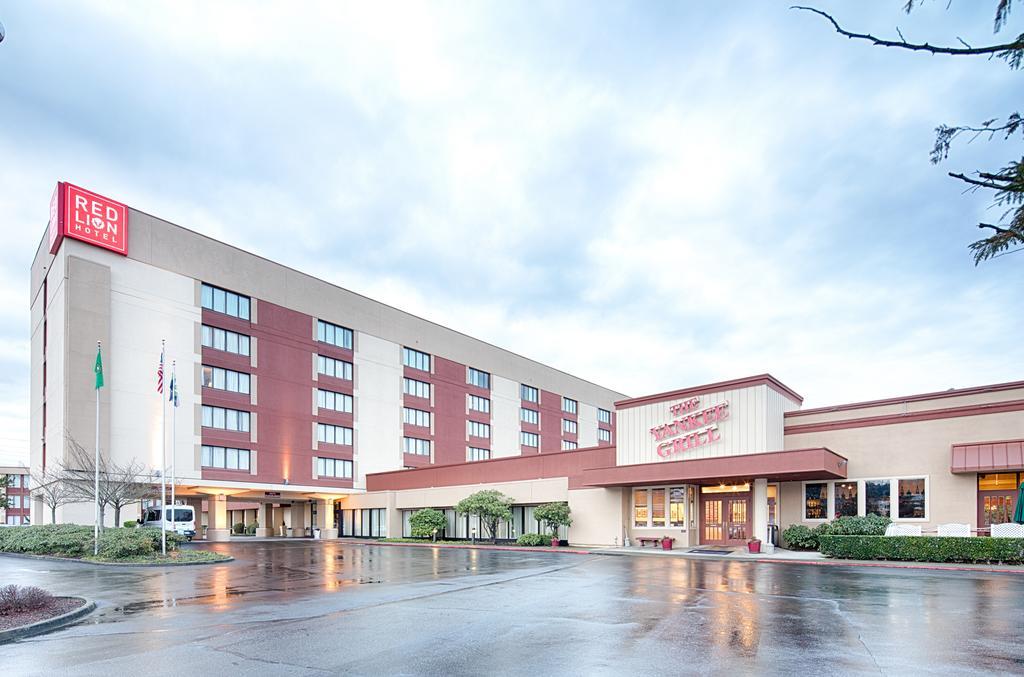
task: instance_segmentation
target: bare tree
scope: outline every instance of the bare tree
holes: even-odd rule
[[[113,508],[115,524],[120,524],[121,511],[125,506],[152,495],[152,485],[144,465],[135,458],[125,464],[118,464],[101,455],[99,463],[99,491],[100,523],[103,525],[107,506]],[[90,501],[95,500],[95,472],[96,468],[94,453],[87,450],[68,433],[65,434],[66,452],[63,473],[70,487],[75,500]]]
[[[56,525],[56,508],[72,502],[76,499],[75,489],[61,470],[55,470],[52,466],[40,472],[31,473],[32,488],[31,493],[32,498],[39,500],[50,509],[51,523]]]

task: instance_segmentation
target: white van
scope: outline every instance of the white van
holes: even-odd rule
[[[196,533],[194,507],[185,505],[167,506],[165,518],[166,530],[175,532],[191,541]],[[150,506],[144,513],[141,526],[161,528],[160,506]]]

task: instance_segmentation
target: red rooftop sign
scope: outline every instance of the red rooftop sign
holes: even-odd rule
[[[52,197],[50,207],[49,235],[50,253],[55,253],[64,236],[77,239],[122,255],[127,255],[128,221],[128,210],[126,205],[65,182],[58,182]]]

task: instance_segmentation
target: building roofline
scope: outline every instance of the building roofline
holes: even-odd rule
[[[786,418],[875,407],[896,404],[933,400],[993,392],[997,392],[1024,388],[1024,380],[1001,383],[947,390],[897,397],[819,407],[788,412],[784,414]]]
[[[782,394],[797,404],[801,404],[804,398],[770,374],[765,373],[757,375],[696,386],[639,397],[620,400],[615,402],[616,409],[623,409],[675,399],[715,392],[764,385]]]

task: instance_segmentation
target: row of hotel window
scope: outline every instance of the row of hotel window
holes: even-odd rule
[[[211,310],[246,320],[250,319],[250,298],[204,283],[201,289],[202,308]],[[250,355],[250,337],[241,334],[204,325],[202,329],[202,342],[204,346],[244,355]],[[317,324],[317,341],[352,350],[354,333],[351,329],[318,319]],[[431,354],[403,346],[403,365],[427,372],[431,371]],[[467,367],[467,383],[483,389],[490,389],[490,373],[471,367]],[[539,403],[539,389],[521,383],[521,399],[528,402]],[[567,413],[576,414],[578,410],[578,401],[562,396],[562,410]],[[598,420],[602,423],[611,424],[611,414],[610,410],[598,409]],[[338,377],[351,379],[351,364],[347,363],[348,375]],[[321,368],[320,373],[329,373]]]
[[[8,488],[23,488],[27,489],[30,488],[30,475],[20,474],[7,475],[9,481]]]
[[[831,519],[844,516],[862,516],[871,514],[903,520],[927,520],[927,477],[912,477],[826,482],[808,482],[804,484],[804,519],[810,521]]]
[[[15,495],[8,495],[7,498],[8,505],[7,506],[8,509],[21,509],[22,507],[29,508],[30,506],[29,496]]]
[[[203,445],[201,449],[201,463],[203,467],[221,469],[251,471],[252,450],[208,445]],[[316,457],[317,477],[351,479],[353,475],[353,462],[349,460],[320,457]]]
[[[427,456],[431,453],[431,440],[409,437],[403,437],[403,447],[404,453]],[[473,461],[487,460],[491,458],[491,451],[485,448],[468,446],[466,461]],[[533,433],[521,432],[521,445],[531,447],[539,447],[539,436]],[[573,450],[579,447],[576,442],[568,440],[562,440],[562,451]]]

